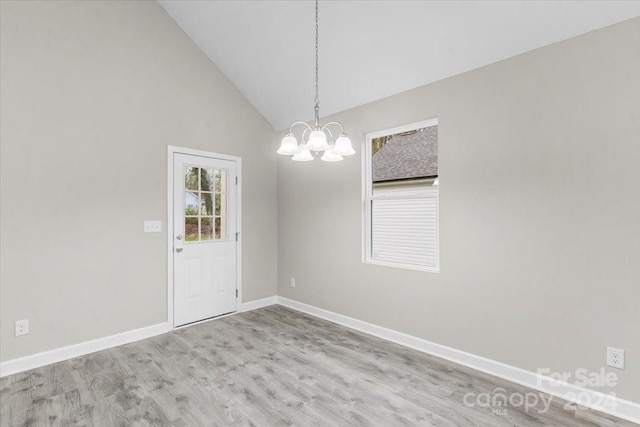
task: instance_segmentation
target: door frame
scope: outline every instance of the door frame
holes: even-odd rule
[[[176,329],[174,322],[174,268],[173,257],[174,217],[174,202],[173,198],[174,184],[174,154],[183,154],[222,160],[232,161],[236,163],[236,175],[238,181],[236,187],[236,230],[238,234],[236,249],[236,277],[238,296],[236,300],[236,312],[239,311],[242,303],[242,241],[243,237],[242,230],[242,161],[241,157],[170,145],[167,145],[167,152],[167,262],[167,320],[171,330]]]

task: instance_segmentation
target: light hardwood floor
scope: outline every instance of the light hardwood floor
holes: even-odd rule
[[[555,399],[546,413],[510,406],[499,408],[470,407],[463,404],[466,393],[490,393],[500,386],[508,393],[538,393],[479,372],[279,306],[266,308],[210,321],[145,340],[0,379],[0,425],[5,426],[124,426],[133,425],[176,426],[427,426],[629,426],[633,425],[593,411],[564,409],[565,402]]]

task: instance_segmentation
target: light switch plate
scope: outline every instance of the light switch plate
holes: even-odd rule
[[[145,220],[144,223],[144,231],[145,233],[150,232],[161,232],[161,221],[157,220]]]

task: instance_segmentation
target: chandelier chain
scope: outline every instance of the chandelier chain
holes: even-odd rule
[[[318,0],[316,0],[315,5],[315,109],[319,111],[319,76],[318,78],[319,70],[318,48],[319,42],[319,27],[318,23],[319,21],[318,4]]]
[[[282,140],[281,145],[277,152],[279,154],[292,156],[293,161],[314,161],[314,153],[324,152],[320,160],[331,162],[343,161],[343,156],[355,154],[350,140],[347,136],[343,125],[336,121],[330,121],[321,126],[319,116],[319,0],[315,0],[315,122],[313,127],[305,121],[295,121],[289,127],[289,131]],[[299,143],[292,130],[298,126],[306,127],[302,133],[302,139]],[[339,133],[334,133],[328,128],[337,126]]]

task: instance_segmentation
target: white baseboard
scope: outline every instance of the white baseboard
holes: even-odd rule
[[[269,297],[244,303],[242,303],[238,311],[240,312],[244,312],[253,310],[272,305],[277,304],[277,295]]]
[[[640,404],[626,400],[610,396],[565,382],[561,382],[546,376],[452,348],[346,316],[283,297],[277,297],[277,303],[283,306],[351,328],[428,354],[460,364],[565,400],[583,405],[602,412],[633,422],[640,423]],[[598,402],[607,402],[607,406],[601,406]],[[580,401],[576,403],[578,397]]]
[[[165,322],[109,336],[35,354],[15,359],[10,360],[0,363],[0,377],[4,377],[9,375],[55,363],[125,344],[159,335],[167,332],[172,329],[169,324]]]

